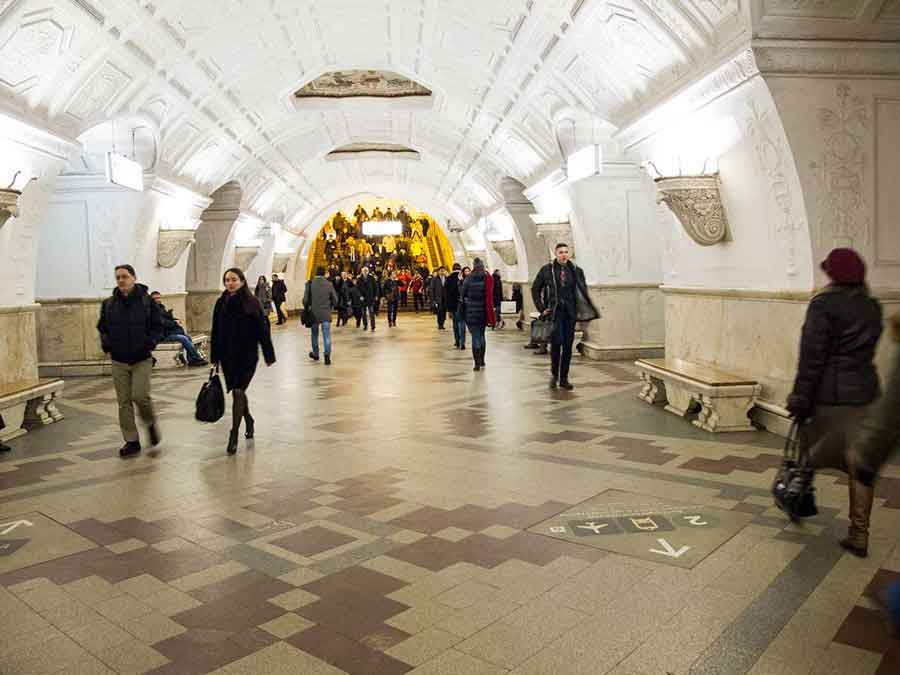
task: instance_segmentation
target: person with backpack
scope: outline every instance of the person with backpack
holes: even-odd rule
[[[485,360],[486,346],[485,331],[487,326],[493,326],[495,322],[493,299],[493,277],[487,273],[484,265],[480,258],[475,258],[472,273],[466,277],[462,287],[461,296],[465,313],[465,323],[472,336],[472,349],[474,364],[473,371],[479,371],[485,367]]]
[[[230,456],[236,453],[241,422],[245,422],[245,438],[252,439],[255,434],[255,421],[250,412],[249,403],[246,392],[255,374],[261,347],[267,368],[276,362],[268,316],[264,314],[261,304],[248,287],[243,271],[237,268],[230,268],[223,276],[224,291],[217,301],[214,310],[210,342],[211,346],[210,361],[215,365],[221,365],[227,389],[233,395],[232,424],[226,451]]]
[[[799,361],[793,389],[787,400],[786,408],[800,427],[800,442],[807,455],[809,470],[832,468],[849,474],[850,524],[847,536],[839,543],[845,550],[859,557],[867,557],[870,516],[874,497],[874,489],[862,483],[850,468],[848,461],[851,442],[870,406],[879,396],[879,381],[874,361],[875,351],[883,330],[881,304],[870,295],[866,282],[866,265],[857,252],[846,247],[832,250],[821,266],[831,282],[810,300],[802,332]]]
[[[103,351],[112,358],[112,375],[117,397],[119,423],[125,442],[118,455],[124,458],[140,453],[142,448],[135,420],[135,407],[146,425],[151,446],[157,446],[161,439],[151,396],[152,353],[165,334],[161,309],[152,299],[145,285],[137,283],[135,269],[130,265],[124,264],[115,267],[116,287],[111,296],[103,301],[97,326]]]

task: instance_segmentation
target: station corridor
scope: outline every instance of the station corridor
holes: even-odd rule
[[[451,349],[451,331],[438,332],[430,318],[401,314],[398,328],[387,330],[382,313],[375,333],[336,326],[333,366],[308,360],[308,332],[294,321],[273,331],[278,363],[260,370],[248,393],[257,428],[255,441],[242,440],[236,457],[225,455],[229,417],[212,426],[193,421],[194,400],[207,370],[156,371],[152,382],[164,440],[157,450],[123,462],[112,382],[107,378],[69,378],[60,408],[66,420],[23,436],[0,462],[0,670],[4,675],[107,674],[488,675],[713,675],[894,675],[900,671],[900,652],[882,622],[873,598],[900,574],[898,469],[888,467],[876,500],[869,559],[846,556],[836,543],[846,527],[846,479],[836,473],[818,476],[819,517],[794,526],[773,506],[769,490],[781,453],[781,439],[764,432],[713,435],[638,399],[638,376],[631,364],[574,360],[572,392],[549,390],[547,358],[523,349],[524,335],[513,328],[488,334],[487,369],[473,374],[470,354]]]

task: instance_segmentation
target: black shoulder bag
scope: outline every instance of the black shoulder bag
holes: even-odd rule
[[[209,380],[203,384],[196,400],[195,419],[202,422],[214,423],[223,417],[225,410],[225,396],[221,381],[218,374],[219,368],[218,365],[211,369]]]
[[[812,517],[818,514],[815,499],[815,489],[813,485],[814,472],[808,465],[808,454],[802,446],[799,422],[794,421],[786,440],[783,461],[773,484],[772,492],[776,506],[783,511],[793,520]]]

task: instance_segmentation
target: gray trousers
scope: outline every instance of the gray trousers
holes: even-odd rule
[[[134,408],[136,406],[143,422],[148,425],[155,424],[155,416],[151,396],[151,385],[152,359],[147,359],[132,365],[112,361],[112,375],[115,387],[118,404],[119,425],[126,442],[140,441],[135,421]]]

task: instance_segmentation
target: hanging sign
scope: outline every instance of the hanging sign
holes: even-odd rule
[[[130,189],[142,192],[144,189],[144,184],[143,167],[138,163],[121,154],[113,152],[107,152],[106,157],[106,173],[108,182]]]

